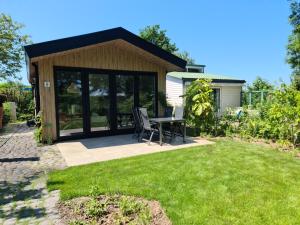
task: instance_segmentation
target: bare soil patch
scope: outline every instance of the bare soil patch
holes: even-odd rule
[[[63,222],[66,224],[76,225],[91,224],[114,225],[136,224],[137,225],[171,225],[171,222],[160,205],[159,201],[151,201],[140,198],[117,195],[111,196],[101,195],[96,197],[81,197],[58,203],[59,212]]]

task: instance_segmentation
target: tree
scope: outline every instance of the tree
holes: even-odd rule
[[[195,62],[195,60],[191,57],[187,51],[182,51],[184,52],[179,52],[175,53],[176,55],[186,61],[187,61],[188,64],[194,64]]]
[[[21,29],[25,26],[21,24],[12,20],[12,18],[8,15],[1,13],[0,16],[0,80],[8,79],[13,78],[13,79],[18,78],[17,73],[21,70],[22,66],[22,62],[24,62],[24,58],[23,45],[30,43],[28,35],[21,35]]]
[[[268,81],[264,79],[259,76],[258,75],[251,85],[248,85],[247,89],[249,90],[247,91],[258,91],[269,90],[273,90],[274,88],[274,86]]]
[[[248,105],[252,105],[253,107],[257,107],[258,105],[259,104],[266,100],[268,96],[270,91],[274,90],[274,85],[273,85],[268,81],[264,79],[259,76],[257,76],[253,83],[247,86],[247,88],[245,92],[245,94],[243,94],[243,104]]]
[[[291,66],[292,70],[293,68],[292,81],[293,85],[295,86],[297,90],[300,90],[300,3],[296,0],[291,0],[290,3],[291,13],[289,17],[289,21],[293,28],[292,33],[289,37],[288,39],[287,52],[287,61]]]
[[[171,43],[171,39],[166,35],[166,30],[162,30],[160,27],[160,25],[154,25],[150,26],[147,26],[144,28],[140,30],[140,37],[148,41],[165,50],[171,53],[175,53],[178,49],[175,43]]]
[[[188,125],[195,127],[201,130],[201,131],[210,132],[212,131],[214,120],[214,109],[212,97],[212,93],[213,91],[211,87],[211,80],[207,79],[197,79],[190,84],[187,88],[185,95],[183,96],[185,101],[185,115]]]

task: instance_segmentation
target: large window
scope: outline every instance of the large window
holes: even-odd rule
[[[117,107],[117,125],[118,129],[131,128],[134,126],[133,121],[132,109],[134,106],[134,76],[132,75],[117,75],[116,78],[116,95],[117,103],[116,101]]]
[[[108,130],[110,129],[110,105],[109,82],[109,75],[105,74],[98,74],[92,73],[94,74],[89,74],[89,93],[90,113],[90,120],[91,132],[95,131]]]
[[[219,112],[220,110],[220,89],[218,88],[213,88],[213,92],[212,92],[214,107],[216,112]]]
[[[143,72],[129,71],[116,71],[80,68],[74,68],[56,67],[55,69],[57,124],[59,137],[72,136],[86,136],[118,134],[129,132],[133,130],[134,126],[132,111],[133,107],[146,107],[150,117],[155,117],[157,111],[156,82],[156,78],[155,74]]]
[[[140,76],[139,79],[139,105],[142,107],[148,108],[147,109],[149,117],[154,117],[155,115],[155,77],[153,76]]]
[[[66,71],[57,71],[56,75],[57,89],[58,110],[59,124],[59,128],[60,136],[68,136],[74,134],[83,132],[83,123],[82,100],[82,87],[81,74],[80,72]]]

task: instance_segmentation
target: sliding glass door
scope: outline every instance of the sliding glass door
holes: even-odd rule
[[[156,103],[155,80],[155,76],[147,75],[143,75],[145,76],[139,76],[138,83],[138,89],[139,105],[140,107],[144,107],[147,108],[148,113],[149,117],[154,117],[156,113],[156,106],[155,101]]]
[[[65,71],[57,70],[56,73],[56,92],[57,104],[58,108],[57,109],[59,132],[59,136],[69,136],[83,133],[83,121],[82,98],[82,86],[81,73],[72,71]]]
[[[124,129],[133,128],[134,125],[133,122],[132,108],[134,107],[134,76],[132,75],[116,75],[116,103],[117,129]]]
[[[58,135],[59,137],[78,136],[82,137],[102,135],[111,135],[132,132],[134,125],[132,111],[133,107],[146,107],[151,118],[157,115],[157,79],[154,73],[150,73],[130,71],[117,71],[76,68],[70,68],[60,67],[55,69],[56,108]]]
[[[89,110],[90,124],[90,128],[91,132],[97,131],[110,130],[110,101],[109,80],[109,76],[108,74],[104,74],[90,73],[89,76]]]

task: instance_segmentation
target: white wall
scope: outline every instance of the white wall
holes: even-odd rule
[[[217,84],[213,84],[213,87],[220,88],[220,109],[222,114],[227,108],[237,107],[240,107],[241,101],[241,95],[242,85],[240,84],[235,84],[219,83]]]
[[[183,83],[181,79],[166,75],[166,86],[167,100],[169,104],[173,106],[178,105],[182,105],[183,103],[183,98],[181,97],[179,97],[183,95]]]
[[[233,107],[239,107],[241,102],[241,96],[242,84],[232,83],[214,83],[211,85],[215,88],[219,88],[220,90],[220,110],[222,114],[228,107],[232,108]],[[167,100],[169,104],[173,106],[178,105],[182,105],[183,103],[183,98],[181,97],[184,93],[183,82],[181,79],[172,77],[167,75],[166,78],[166,86]]]

